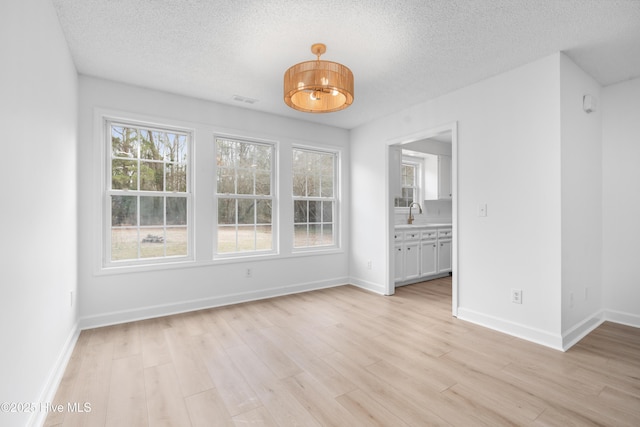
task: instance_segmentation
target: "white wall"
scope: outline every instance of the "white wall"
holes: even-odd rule
[[[535,62],[352,130],[351,155],[352,214],[351,235],[351,276],[354,281],[373,290],[382,291],[389,276],[388,250],[390,236],[384,232],[393,220],[388,212],[389,201],[385,193],[387,163],[386,142],[458,121],[458,193],[459,317],[463,318],[555,347],[561,348],[561,287],[560,98],[560,53]],[[511,288],[523,289],[523,305],[510,303]],[[477,217],[477,208],[480,203],[488,204],[488,217]],[[365,263],[372,259],[372,269],[368,270]]]
[[[640,169],[638,161],[640,157],[640,77],[636,79],[605,87],[602,92],[603,144],[603,257],[604,305],[609,319],[640,327]]]
[[[560,67],[561,85],[561,137],[562,141],[561,158],[562,202],[562,328],[566,347],[590,331],[601,316],[602,304],[602,119],[601,107],[594,112],[587,114],[583,109],[583,96],[589,94],[600,100],[600,85],[582,70],[565,55],[561,55]]]
[[[87,327],[223,304],[316,288],[348,283],[349,183],[349,132],[344,130],[213,103],[88,77],[80,76],[80,114],[80,163],[80,237],[79,254],[80,306],[81,326]],[[101,258],[100,236],[101,230],[101,144],[99,132],[100,121],[96,121],[96,108],[123,111],[125,116],[143,115],[156,122],[178,121],[195,130],[196,261],[193,266],[156,271],[131,271],[115,274],[100,270]],[[214,163],[213,135],[216,130],[240,136],[263,138],[278,142],[281,151],[279,174],[282,209],[280,213],[281,257],[267,260],[252,259],[233,263],[212,262]],[[289,243],[293,234],[292,219],[293,211],[291,199],[290,146],[295,143],[302,144],[310,143],[342,150],[342,250],[328,254],[309,256],[292,256]],[[254,270],[251,278],[244,277],[247,266]]]
[[[3,135],[2,148],[4,160],[0,172],[2,187],[2,204],[0,226],[0,258],[2,262],[2,295],[0,299],[0,335],[3,341],[0,356],[0,402],[44,402],[51,399],[69,350],[75,341],[76,307],[71,307],[69,291],[76,291],[77,254],[76,245],[77,195],[76,191],[77,121],[77,76],[51,2],[47,0],[6,0],[0,3],[0,100]],[[38,410],[34,413],[0,413],[0,425],[15,426],[39,422],[45,414]]]

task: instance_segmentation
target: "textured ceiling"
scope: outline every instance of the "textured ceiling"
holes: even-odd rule
[[[603,86],[640,76],[640,0],[361,0],[357,1],[327,0],[52,0],[54,4],[79,73],[349,129],[382,116],[436,97],[559,51],[563,51]],[[326,43],[327,52],[322,59],[343,63],[353,71],[355,78],[355,102],[347,110],[325,114],[309,114],[292,110],[284,104],[282,90],[284,71],[293,64],[313,59],[309,46],[317,42]],[[257,99],[255,104],[234,101],[234,95]]]

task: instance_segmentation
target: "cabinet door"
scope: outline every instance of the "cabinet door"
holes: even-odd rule
[[[420,242],[412,242],[410,243],[405,243],[404,248],[404,280],[408,280],[418,278],[420,274]]]
[[[438,244],[438,272],[447,272],[452,270],[452,241],[440,241]]]
[[[421,261],[420,265],[421,269],[421,277],[432,275],[437,273],[437,244],[434,240],[430,242],[425,242],[421,243],[421,255],[420,257]]]
[[[404,253],[402,245],[394,245],[394,281],[397,282],[402,281],[404,276]]]
[[[439,192],[439,199],[448,199],[452,198],[452,158],[448,156],[439,156],[438,160],[439,162],[438,172]]]

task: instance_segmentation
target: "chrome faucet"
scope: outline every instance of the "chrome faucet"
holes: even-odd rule
[[[414,220],[414,218],[412,215],[412,207],[416,204],[419,209],[419,213],[422,214],[423,212],[421,207],[419,203],[415,202],[412,202],[409,207],[409,216],[407,222],[408,224],[412,224]]]

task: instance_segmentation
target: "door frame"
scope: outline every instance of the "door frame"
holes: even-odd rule
[[[452,235],[452,315],[457,318],[458,310],[458,290],[459,282],[458,255],[460,235],[458,221],[458,122],[454,121],[435,127],[426,129],[412,134],[390,139],[386,143],[386,194],[387,206],[386,213],[387,219],[386,223],[387,229],[386,247],[388,272],[385,288],[385,295],[393,295],[395,291],[395,268],[393,256],[393,240],[395,214],[393,197],[390,186],[392,182],[390,162],[392,146],[402,145],[432,137],[445,132],[451,131],[452,157]]]

